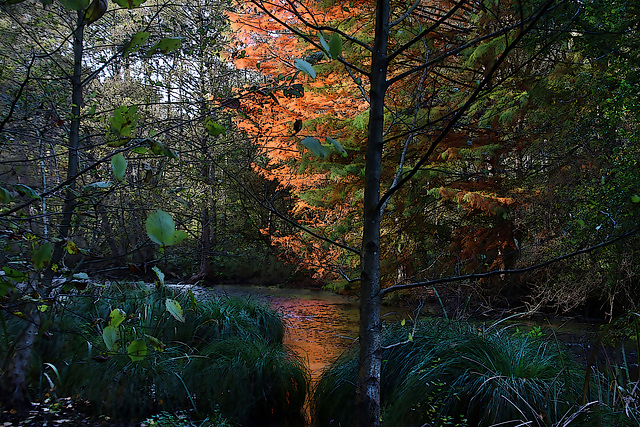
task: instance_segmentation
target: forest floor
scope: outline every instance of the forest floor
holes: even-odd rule
[[[87,406],[82,402],[75,402],[70,398],[60,398],[54,399],[48,398],[43,402],[34,402],[32,408],[26,411],[6,410],[0,408],[0,427],[19,426],[74,426],[97,427],[113,427],[146,426],[146,424],[137,423],[125,424],[112,422],[108,417],[89,415],[85,413]]]

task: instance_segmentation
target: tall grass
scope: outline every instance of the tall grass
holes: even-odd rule
[[[516,336],[506,329],[485,333],[466,324],[433,321],[419,325],[413,337],[414,341],[384,349],[381,375],[383,419],[384,426],[488,426],[498,424],[502,426],[531,425],[549,425],[561,419],[577,400],[583,383],[584,374],[567,353],[554,342],[550,343],[524,335]],[[324,373],[315,392],[314,416],[318,425],[351,425],[354,408],[349,402],[354,402],[357,370],[357,356],[352,353],[341,358]],[[383,341],[385,346],[405,341],[410,328],[395,326],[386,330]]]
[[[243,298],[214,297],[202,302],[196,302],[184,294],[178,295],[141,286],[123,289],[97,287],[91,292],[62,299],[48,315],[53,339],[41,341],[37,354],[42,358],[35,363],[49,363],[57,368],[61,378],[54,392],[89,401],[95,412],[125,421],[140,420],[162,411],[190,410],[202,416],[218,413],[238,423],[256,425],[265,420],[275,420],[282,425],[302,425],[302,412],[308,385],[308,374],[303,365],[282,345],[284,326],[278,314],[255,301]],[[102,338],[102,330],[107,324],[110,311],[117,308],[122,309],[128,317],[119,327],[120,347],[119,351],[108,351]],[[147,352],[142,360],[133,361],[127,353],[127,344],[136,339],[146,341]],[[166,310],[166,297],[178,300],[184,312],[185,322],[179,322]]]

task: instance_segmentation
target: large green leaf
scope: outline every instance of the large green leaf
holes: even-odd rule
[[[114,309],[110,312],[108,325],[117,328],[126,318],[126,313],[121,309]]]
[[[53,248],[52,244],[48,242],[44,242],[34,253],[32,259],[34,267],[39,270],[44,268],[49,265],[52,258]]]
[[[32,199],[40,199],[40,196],[35,190],[28,186],[23,184],[16,184],[16,189],[20,195],[28,197]]]
[[[132,52],[139,49],[142,46],[147,43],[150,36],[150,32],[140,31],[133,35],[129,41],[124,47],[122,54],[125,58]]]
[[[0,203],[8,203],[14,200],[14,198],[8,190],[2,187],[0,187]]]
[[[166,302],[165,300],[167,310],[171,315],[173,317],[177,320],[184,323],[186,319],[185,318],[181,306],[178,301],[171,299],[166,299]]]
[[[143,4],[146,0],[113,0],[114,2],[120,6],[125,8],[130,9],[136,8]]]
[[[149,215],[146,222],[146,230],[148,235],[152,241],[162,246],[167,246],[174,243],[174,236],[176,232],[175,227],[175,222],[169,213],[159,209]]]
[[[112,117],[108,119],[110,126],[110,137],[107,145],[111,147],[119,147],[127,143],[131,139],[133,131],[137,125],[139,117],[137,110],[137,106],[133,105],[134,106],[122,106],[114,110],[114,113]]]
[[[117,327],[110,325],[103,329],[102,337],[105,344],[108,350],[113,352],[118,350],[119,346],[119,335]]]
[[[329,152],[326,147],[323,146],[317,138],[311,137],[306,137],[300,142],[307,148],[313,152],[313,154],[319,157],[325,158],[329,156]]]
[[[143,360],[147,353],[147,347],[145,341],[141,339],[137,339],[132,341],[127,350],[128,355],[134,363],[135,362]]]
[[[154,154],[161,155],[174,159],[178,158],[176,154],[164,144],[151,138],[147,138],[146,141],[148,143],[151,150]]]
[[[156,266],[155,265],[152,269],[155,273],[158,279],[159,284],[162,286],[166,285],[164,280],[166,275]]]
[[[178,49],[181,45],[182,38],[163,38],[151,47],[145,57],[149,57],[157,53],[167,54]]]
[[[327,142],[331,143],[336,151],[342,155],[344,157],[348,156],[346,151],[339,142],[329,137],[326,137]]]
[[[121,181],[125,178],[124,177],[128,163],[127,159],[123,155],[122,153],[118,153],[113,157],[111,161],[112,171],[116,180]]]
[[[322,33],[320,33],[319,37],[320,43],[326,54],[330,56],[331,58],[330,48],[329,44],[327,42]]]
[[[328,45],[329,43],[329,54],[330,52],[332,58],[336,58],[342,54],[343,48],[341,37],[336,33],[334,33],[330,39]]]
[[[295,68],[309,75],[312,79],[316,79],[316,73],[312,65],[308,62],[302,59],[296,59],[295,58],[294,63]]]
[[[158,339],[150,335],[146,334],[145,335],[145,336],[149,341],[151,345],[156,351],[161,352],[165,350],[166,345]]]
[[[222,134],[226,133],[226,128],[223,126],[210,119],[206,119],[205,126],[209,135],[214,136],[214,137],[219,135]]]

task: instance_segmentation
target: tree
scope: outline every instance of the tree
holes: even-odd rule
[[[150,34],[143,31],[134,34],[117,34],[118,40],[113,44],[104,44],[108,28],[102,24],[115,15],[129,13],[121,9],[112,11],[105,17],[106,1],[49,2],[45,10],[41,4],[2,2],[0,20],[7,43],[3,43],[2,56],[4,64],[2,80],[3,100],[0,130],[3,147],[9,155],[3,159],[3,177],[0,188],[2,207],[0,222],[3,229],[2,242],[5,247],[0,292],[3,299],[2,315],[24,319],[24,330],[12,345],[12,350],[4,360],[2,390],[3,403],[18,408],[28,406],[27,379],[33,345],[42,330],[46,310],[55,302],[60,290],[69,286],[64,279],[54,281],[54,275],[62,273],[71,281],[84,259],[99,256],[95,250],[100,247],[104,230],[109,232],[110,220],[104,202],[124,187],[128,161],[123,154],[136,151],[170,157],[176,156],[156,138],[143,138],[136,125],[139,119],[138,106],[129,103],[112,105],[112,109],[100,112],[95,94],[87,91],[101,74],[108,80],[117,74],[114,65],[123,57],[125,63],[143,47],[150,56],[159,52],[167,53],[177,49],[175,39],[160,37],[152,47],[145,46]],[[115,256],[122,256],[111,237],[107,235]],[[158,92],[146,91],[148,105]],[[100,99],[105,107],[114,100]],[[131,9],[133,5],[123,1],[123,6]]]
[[[488,150],[497,137],[487,130],[487,124],[498,123],[510,124],[525,99],[526,89],[507,86],[518,82],[514,77],[538,56],[559,42],[580,4],[560,1],[524,2],[417,2],[410,4],[380,0],[375,3],[328,4],[326,10],[312,3],[266,2],[255,1],[242,10],[247,13],[242,19],[246,26],[266,32],[266,38],[290,48],[293,35],[302,39],[310,49],[298,58],[279,57],[313,78],[323,66],[311,64],[316,50],[340,62],[364,89],[368,105],[367,143],[362,145],[366,166],[362,182],[363,188],[360,243],[360,367],[357,390],[359,425],[380,425],[380,305],[384,296],[395,291],[465,278],[484,277],[475,264],[470,267],[477,274],[393,285],[383,288],[381,261],[385,214],[390,203],[402,206],[401,196],[410,186],[420,186],[426,166],[432,163],[435,155],[454,156],[462,152],[469,135],[480,135],[486,142],[479,152]],[[495,192],[474,191],[470,178],[475,173],[465,174],[467,181],[452,194],[445,188],[439,189],[442,198],[468,204],[471,208],[504,218],[512,201]],[[480,266],[492,268],[486,276],[502,274],[508,270],[504,251],[518,249],[517,239],[511,231],[494,241],[495,261]],[[260,58],[250,58],[261,41],[255,37],[246,39],[237,51],[244,61],[253,61],[268,73],[275,69]],[[339,20],[339,11],[352,8],[358,14],[352,17],[365,34],[360,37]],[[282,139],[275,139],[267,149],[288,151],[277,155],[299,158],[292,145],[278,145]],[[317,157],[326,157],[328,151],[316,139],[302,141]],[[518,149],[502,152],[502,163],[517,167]],[[365,52],[362,62],[353,62],[347,57],[352,51]],[[484,235],[478,234],[467,240],[470,253]],[[339,40],[345,48],[333,50],[327,39]],[[293,85],[286,85],[282,93],[290,96]],[[276,75],[274,91],[278,91],[281,77]],[[274,132],[276,137],[284,134],[281,124]],[[458,89],[455,95],[446,95],[446,89]],[[429,84],[422,85],[421,75],[427,75]],[[511,100],[496,97],[512,94]],[[390,169],[389,157],[397,162]],[[501,156],[487,154],[491,161]],[[401,95],[416,94],[415,99]],[[483,174],[491,178],[494,171]],[[468,232],[459,241],[465,242]]]

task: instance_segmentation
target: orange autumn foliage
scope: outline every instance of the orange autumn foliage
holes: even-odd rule
[[[236,66],[254,73],[255,85],[244,89],[237,124],[259,149],[259,156],[252,166],[263,177],[275,181],[292,195],[293,205],[289,213],[302,224],[315,230],[323,236],[359,249],[364,152],[366,138],[368,82],[357,71],[369,68],[365,47],[344,38],[344,59],[359,68],[350,69],[340,62],[319,56],[319,33],[329,40],[332,32],[324,28],[332,27],[370,43],[373,5],[367,1],[350,2],[348,8],[341,2],[300,2],[296,13],[291,2],[260,3],[267,11],[259,10],[249,1],[228,16],[239,44],[228,55]],[[440,224],[446,206],[453,202],[468,215],[499,217],[499,228],[514,228],[512,224],[502,218],[502,213],[520,203],[500,186],[499,158],[514,149],[514,145],[503,141],[497,126],[478,128],[474,118],[467,126],[453,129],[439,145],[424,169],[441,171],[428,178],[419,176],[398,192],[389,206],[381,231],[392,243],[384,250],[390,260],[387,274],[394,278],[396,271],[419,273],[424,269],[416,254],[429,245],[436,245],[446,233],[455,243],[441,247],[446,251],[453,247],[461,254],[474,258],[485,247],[488,254],[498,247],[515,247],[512,232],[488,233],[483,226],[473,231],[473,226],[458,226],[444,233]],[[382,169],[383,189],[390,187],[399,174],[399,165],[407,169],[427,151],[440,129],[450,118],[468,91],[493,59],[483,56],[471,65],[464,65],[465,58],[455,54],[442,64],[428,67],[422,72],[406,74],[425,61],[425,48],[434,55],[459,42],[484,23],[471,23],[471,7],[458,10],[447,23],[429,34],[426,45],[412,45],[390,72],[390,79],[404,75],[402,82],[388,89],[387,104],[390,117]],[[276,230],[263,230],[288,258],[313,269],[318,277],[335,278],[339,268],[356,267],[359,261],[343,250],[308,237],[304,232],[283,236]],[[425,27],[433,22],[451,2],[425,1],[421,5],[424,22],[415,25]],[[316,137],[331,154],[321,160],[301,144],[305,137]],[[314,79],[295,68],[295,59],[307,59],[313,66],[318,76]],[[393,49],[411,38],[411,28],[398,31]],[[324,137],[339,141],[346,150],[344,158]],[[467,232],[481,236],[483,244],[464,238]],[[283,29],[284,21],[300,34]]]

